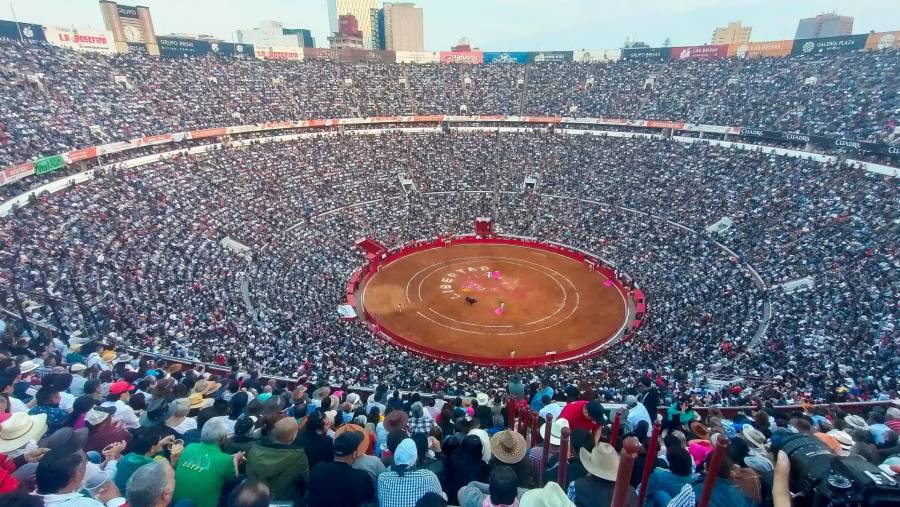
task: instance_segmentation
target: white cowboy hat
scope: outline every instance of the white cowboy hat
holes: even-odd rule
[[[857,415],[847,415],[844,420],[845,422],[850,428],[860,430],[868,430],[869,426],[863,418]]]
[[[542,488],[532,489],[524,493],[519,500],[519,507],[570,507],[576,505],[569,499],[566,494],[557,483],[550,481]]]
[[[551,425],[551,429],[550,444],[560,446],[562,429],[569,427],[569,421],[563,418],[556,418]],[[545,423],[539,429],[541,437],[546,434],[546,428],[547,424]]]
[[[38,365],[34,361],[30,360],[27,360],[19,364],[20,373],[23,374],[31,372],[37,369]]]
[[[15,450],[21,447],[32,440],[37,441],[47,431],[46,414],[29,415],[23,412],[18,412],[12,414],[9,418],[0,425],[0,452],[7,452]]]
[[[490,401],[489,396],[485,393],[481,392],[477,392],[475,398],[479,406],[486,406],[488,405]]]
[[[594,447],[592,453],[583,448],[580,450],[579,457],[582,464],[589,473],[597,477],[610,481],[615,481],[619,465],[619,457],[614,448],[609,443],[601,442]]]

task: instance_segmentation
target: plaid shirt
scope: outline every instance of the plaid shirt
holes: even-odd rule
[[[409,418],[409,428],[410,434],[421,433],[427,434],[432,428],[434,425],[434,421],[428,413],[424,412],[422,417],[414,418]]]
[[[443,491],[437,477],[432,471],[425,469],[407,470],[402,476],[392,470],[381,473],[378,477],[377,486],[377,494],[379,507],[414,507],[418,500],[428,492],[434,492],[440,495]]]

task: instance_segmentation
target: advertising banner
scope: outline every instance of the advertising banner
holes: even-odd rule
[[[794,40],[782,40],[778,41],[759,42],[744,44],[732,44],[728,46],[728,57],[748,58],[767,57],[781,57],[789,55],[793,47]]]
[[[573,59],[573,51],[547,51],[543,52],[528,52],[528,63],[560,62],[571,62]]]
[[[41,44],[46,42],[45,34],[42,26],[38,24],[28,23],[17,23],[12,21],[0,20],[0,40],[15,41],[20,41],[26,44]]]
[[[135,144],[139,147],[140,146],[145,146],[161,144],[172,142],[173,138],[173,134],[160,134],[162,135],[147,136],[137,139]]]
[[[31,162],[24,163],[9,167],[0,172],[0,186],[12,183],[34,174],[34,164]]]
[[[573,52],[573,59],[575,62],[594,63],[614,62],[620,60],[622,57],[622,49],[603,49],[601,50],[578,50]]]
[[[97,147],[90,147],[88,148],[74,150],[70,151],[63,155],[66,163],[73,163],[78,162],[84,160],[95,158],[97,155]]]
[[[247,44],[239,44],[223,42],[209,42],[210,52],[224,56],[243,57],[254,58],[253,49],[253,45]]]
[[[810,136],[806,134],[791,133],[785,132],[767,130],[754,128],[742,127],[740,130],[740,136],[753,137],[783,141],[810,142]]]
[[[413,63],[417,64],[438,63],[440,62],[440,56],[439,52],[429,52],[397,51],[395,55],[395,61],[398,63]]]
[[[462,51],[458,52],[448,51],[442,51],[439,53],[440,57],[440,63],[445,64],[482,64],[484,55],[482,51]]]
[[[104,30],[83,29],[55,26],[47,26],[44,29],[46,39],[49,44],[73,50],[80,51],[108,54],[112,54],[116,53],[116,49],[113,38],[112,32]]]
[[[65,162],[62,155],[52,155],[54,156],[47,157],[34,161],[34,168],[35,170],[34,174],[38,175],[54,171],[65,166]]]
[[[201,56],[207,54],[211,51],[210,44],[208,41],[170,37],[157,37],[157,42],[160,52],[160,56],[167,57]]]
[[[865,48],[868,35],[864,34],[856,35],[809,39],[795,39],[791,54],[795,55],[825,53],[843,51],[848,51],[857,50]]]
[[[137,54],[149,54],[146,44],[142,43],[138,43],[128,42],[127,45],[128,49],[128,53]]]
[[[191,139],[196,139],[212,137],[227,135],[227,128],[210,128],[206,129],[195,130],[188,133]]]
[[[894,31],[892,32],[878,32],[869,34],[866,41],[865,48],[879,50],[881,49],[900,48],[900,31]]]
[[[119,17],[123,18],[132,19],[139,19],[137,8],[133,6],[121,5],[123,4],[117,4],[117,10]]]
[[[308,48],[302,48],[304,59],[309,60],[315,60],[330,61],[340,63],[357,63],[361,62],[378,63],[393,63],[395,60],[395,51],[373,50],[344,49]]]
[[[529,54],[526,52],[484,52],[483,57],[483,63],[512,63],[523,64],[528,63]]]
[[[272,46],[265,46],[253,45],[254,56],[258,59],[269,60],[291,60],[302,61],[304,58],[304,48],[294,47]]]
[[[832,149],[841,150],[852,153],[868,152],[897,157],[900,156],[900,146],[893,146],[882,143],[875,143],[849,140],[819,136],[810,136],[810,142],[815,145]]]
[[[622,60],[627,61],[669,61],[671,53],[671,48],[627,48],[622,50]]]
[[[710,59],[725,58],[727,55],[728,45],[705,45],[703,46],[695,46],[675,47],[671,48],[671,60],[699,59],[703,60]]]

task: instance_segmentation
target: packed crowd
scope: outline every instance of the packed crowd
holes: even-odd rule
[[[336,64],[320,62],[289,62],[212,58],[162,59],[133,54],[109,56],[72,52],[50,47],[27,47],[6,43],[0,45],[0,76],[0,167],[73,149],[154,134],[268,121],[401,114],[515,114],[601,116],[636,119],[665,119],[839,136],[857,140],[897,141],[897,88],[883,85],[897,81],[900,53],[893,50],[779,58],[597,64],[476,65]]]
[[[396,132],[379,135],[322,135],[287,143],[258,144],[169,159],[138,168],[107,170],[89,182],[36,200],[4,219],[2,272],[5,282],[17,284],[27,299],[22,305],[30,316],[56,327],[58,321],[75,340],[113,340],[149,351],[330,384],[372,385],[388,381],[401,388],[460,395],[492,387],[506,374],[499,368],[439,362],[397,350],[357,324],[336,317],[348,276],[365,261],[352,242],[368,235],[392,246],[449,233],[469,233],[473,216],[493,216],[499,232],[556,241],[595,253],[635,280],[647,293],[651,316],[635,338],[598,357],[522,372],[563,382],[598,381],[614,400],[632,376],[653,371],[674,391],[703,398],[705,404],[737,405],[765,399],[778,403],[892,398],[896,390],[897,367],[895,234],[897,182],[853,168],[714,146],[652,139],[550,134],[413,134]],[[804,277],[815,279],[811,291],[784,293],[780,284]],[[733,218],[731,230],[709,236],[703,229],[723,217]],[[405,195],[397,173],[411,177],[420,191]],[[524,176],[538,180],[538,192],[522,192]],[[711,380],[735,382],[729,391],[710,390]],[[18,306],[6,288],[4,308],[14,316]],[[8,339],[27,335],[9,318]],[[223,247],[226,237],[247,247],[246,253]],[[821,358],[823,369],[801,367],[809,358]]]
[[[17,347],[0,347],[0,506],[69,507],[266,507],[273,505],[364,507],[504,507],[607,507],[618,491],[626,506],[676,507],[697,505],[707,483],[712,487],[709,505],[716,507],[791,506],[792,491],[812,498],[814,491],[802,489],[793,478],[817,472],[795,454],[798,443],[832,463],[851,463],[854,470],[889,480],[900,472],[900,408],[877,406],[862,415],[806,404],[793,412],[780,412],[767,405],[725,414],[715,408],[701,417],[690,398],[677,397],[648,375],[631,378],[621,408],[606,406],[594,385],[568,385],[544,378],[528,382],[516,374],[501,382],[503,387],[463,397],[403,395],[384,384],[365,394],[321,383],[291,385],[239,370],[214,374],[202,366],[153,360],[152,356],[132,356],[113,347],[66,346],[57,342],[46,345],[35,359],[20,361]],[[900,486],[883,492],[882,501],[900,500]]]

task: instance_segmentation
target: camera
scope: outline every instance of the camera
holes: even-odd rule
[[[791,467],[790,482],[790,490],[801,495],[794,499],[794,506],[824,507],[835,506],[883,507],[900,505],[900,482],[860,456],[853,455],[844,457],[834,455],[825,443],[813,435],[778,432],[772,436],[773,452],[783,451],[788,455]]]

